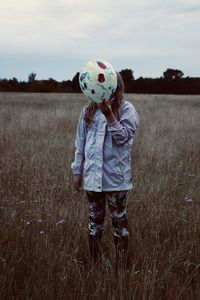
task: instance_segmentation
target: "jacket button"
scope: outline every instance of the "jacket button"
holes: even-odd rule
[[[102,187],[97,187],[100,189]]]

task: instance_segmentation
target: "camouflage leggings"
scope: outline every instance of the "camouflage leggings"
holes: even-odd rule
[[[105,204],[107,200],[111,216],[113,229],[113,233],[114,237],[128,237],[129,233],[128,229],[128,225],[126,213],[126,197],[127,191],[109,192],[102,192],[86,191],[87,196],[89,205],[89,222],[88,227],[89,235],[93,236],[102,235],[105,215]]]

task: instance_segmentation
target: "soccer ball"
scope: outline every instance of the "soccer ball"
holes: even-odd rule
[[[101,103],[104,100],[108,100],[110,97],[115,91],[117,87],[117,74],[111,64],[106,61],[102,59],[93,59],[84,65],[81,69],[79,76],[79,84],[82,91],[87,98],[92,101],[97,103]]]

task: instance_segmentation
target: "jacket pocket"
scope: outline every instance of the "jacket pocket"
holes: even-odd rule
[[[113,184],[117,185],[124,181],[123,173],[122,172],[121,165],[120,161],[116,158],[112,159],[112,165],[109,166],[111,167],[107,167],[107,171],[112,183]]]
[[[124,180],[123,172],[122,170],[122,166],[120,160],[118,158],[114,158],[112,161],[112,168],[110,170],[110,175],[116,183],[121,182]]]
[[[121,172],[121,174],[124,180],[130,180],[131,176],[131,160],[129,151],[128,144],[126,144],[122,146],[116,148],[118,153],[119,160],[119,164]]]

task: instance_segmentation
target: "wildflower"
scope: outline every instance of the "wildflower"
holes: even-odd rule
[[[65,220],[61,219],[63,220],[59,220],[56,224],[57,225],[61,225],[65,223]]]
[[[192,198],[186,197],[185,196],[185,200],[187,203],[191,203],[193,201]]]
[[[40,219],[36,220],[38,219],[31,219],[25,222],[27,223],[25,224],[29,225],[33,223],[42,223],[42,220]]]

